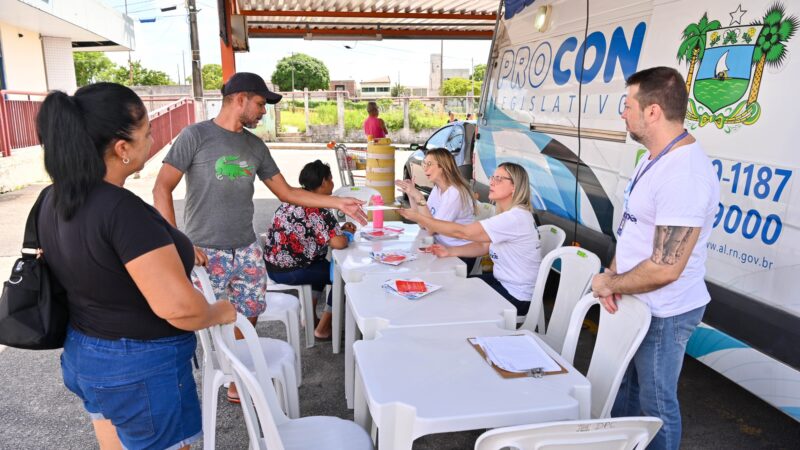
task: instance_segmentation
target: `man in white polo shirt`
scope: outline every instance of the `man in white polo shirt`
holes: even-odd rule
[[[627,95],[622,117],[632,138],[646,147],[648,152],[638,164],[624,193],[623,216],[617,230],[616,256],[609,269],[593,278],[592,289],[604,308],[613,314],[617,310],[616,299],[620,294],[633,294],[650,306],[653,317],[649,330],[628,368],[612,411],[614,417],[643,415],[659,417],[665,422],[648,449],[679,449],[681,433],[681,418],[677,395],[677,385],[688,340],[701,319],[710,298],[704,280],[707,242],[719,201],[719,183],[710,161],[699,144],[683,127],[688,98],[683,78],[674,68],[658,67],[636,72],[627,81]]]

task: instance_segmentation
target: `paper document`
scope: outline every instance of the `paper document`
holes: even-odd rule
[[[539,368],[544,372],[555,372],[563,370],[541,347],[535,339],[527,335],[513,335],[509,336],[476,337],[473,342],[481,347],[492,363],[504,370],[511,372],[524,372]]]
[[[401,296],[409,300],[416,300],[426,295],[438,290],[442,287],[440,286],[428,283],[420,279],[389,279],[381,287],[387,292]]]
[[[371,205],[369,206],[362,206],[363,211],[371,211],[392,210],[397,210],[402,208],[400,206],[380,205]]]
[[[406,251],[394,251],[378,252],[372,251],[371,255],[374,260],[384,264],[396,266],[404,262],[415,260],[417,257],[415,253]]]
[[[398,239],[401,233],[387,229],[381,229],[377,230],[371,229],[362,229],[360,235],[363,239],[372,241],[383,240]]]

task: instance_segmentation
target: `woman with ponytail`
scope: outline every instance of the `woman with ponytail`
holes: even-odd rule
[[[61,362],[65,386],[82,400],[92,420],[100,448],[186,448],[202,435],[199,403],[190,362],[196,346],[194,330],[235,320],[235,310],[227,300],[210,305],[188,279],[194,263],[194,249],[188,238],[167,223],[156,210],[123,187],[127,177],[143,168],[153,142],[147,112],[140,98],[128,88],[113,83],[100,83],[80,88],[73,97],[55,90],[45,98],[37,119],[37,131],[44,150],[45,167],[54,184],[42,203],[38,220],[39,242],[50,269],[67,291],[70,322]]]

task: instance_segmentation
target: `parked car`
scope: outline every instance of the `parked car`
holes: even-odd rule
[[[474,121],[459,121],[446,124],[430,136],[423,146],[411,143],[410,147],[413,151],[406,162],[403,173],[403,179],[413,179],[416,187],[427,197],[432,188],[432,183],[427,179],[421,164],[428,149],[445,148],[451,152],[460,171],[466,180],[471,180],[473,167],[472,162],[472,156],[476,139],[477,126]]]

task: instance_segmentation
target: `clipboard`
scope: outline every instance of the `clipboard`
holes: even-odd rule
[[[512,372],[504,370],[493,363],[487,356],[480,346],[472,341],[475,337],[467,338],[467,342],[479,353],[486,363],[490,365],[501,377],[506,379],[521,378],[529,378],[534,377],[530,374],[525,372]],[[542,375],[554,375],[568,373],[567,369],[562,366],[559,362],[554,359],[553,361],[562,369],[558,371],[541,372]]]

